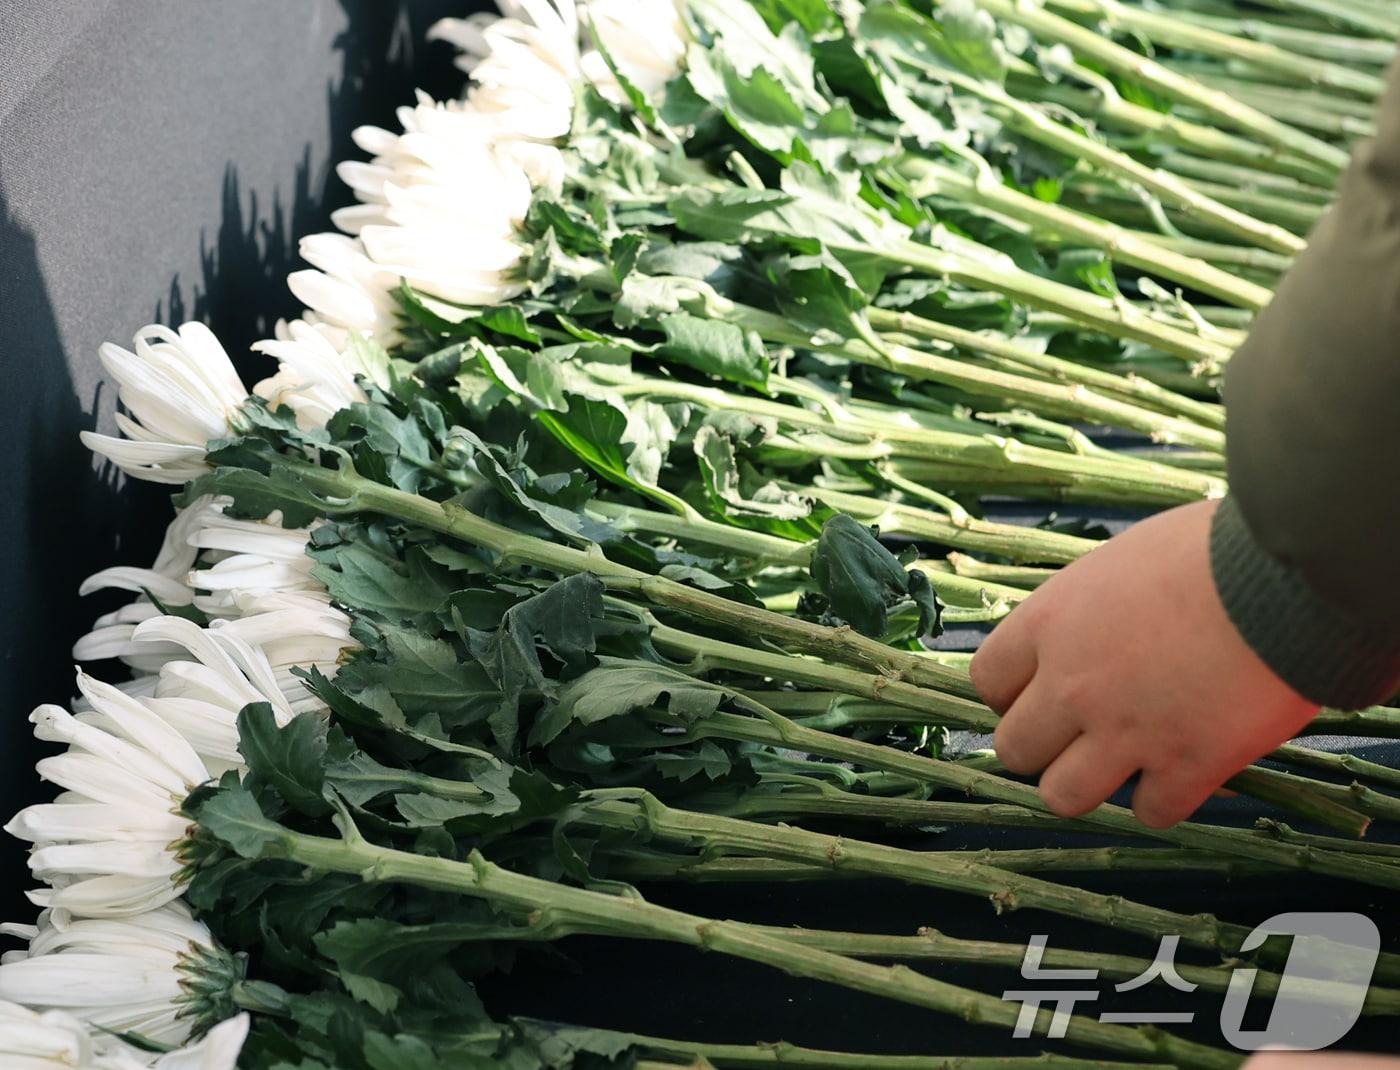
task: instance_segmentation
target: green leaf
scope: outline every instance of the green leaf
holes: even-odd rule
[[[284,528],[305,527],[315,520],[341,511],[343,503],[325,498],[308,486],[301,474],[288,468],[281,458],[269,456],[260,469],[221,464],[221,458],[229,456],[227,452],[215,450],[209,454],[211,462],[220,466],[190,482],[175,499],[178,506],[187,507],[206,495],[227,496],[234,502],[225,512],[240,518],[265,518],[274,511],[280,511]]]
[[[633,1060],[627,1057],[632,1050],[632,1043],[625,1035],[610,1031],[569,1026],[518,1018],[513,1021],[523,1040],[542,1061],[545,1070],[604,1070],[608,1068],[624,1070],[633,1064]]]
[[[264,815],[253,795],[241,785],[225,783],[201,801],[194,816],[200,827],[242,858],[255,859],[277,855],[273,848],[287,840],[287,830]]]
[[[794,493],[785,491],[772,482],[760,486],[753,497],[747,497],[743,491],[740,471],[732,439],[713,424],[706,423],[697,429],[693,442],[693,448],[708,491],[722,512],[788,521],[804,519],[812,514],[812,501]]]
[[[367,690],[382,686],[408,717],[433,714],[444,726],[457,727],[484,722],[500,703],[501,693],[479,664],[459,661],[450,644],[412,629],[386,625],[382,628],[386,657],[381,661],[364,655],[353,659],[342,668],[337,678],[336,684],[353,697],[362,697]]]
[[[825,523],[813,557],[810,573],[830,603],[833,612],[862,634],[878,638],[885,633],[888,607],[907,599],[919,604],[921,633],[938,622],[936,604],[932,603],[927,579],[922,573],[906,571],[892,554],[880,544],[871,529],[845,514],[837,514]]]
[[[699,720],[715,712],[732,693],[723,687],[693,678],[663,665],[601,656],[597,667],[561,687],[554,707],[538,720],[530,736],[531,746],[551,742],[571,723],[589,725],[651,706],[662,705],[687,722]]]
[[[416,416],[398,416],[384,400],[352,405],[335,413],[326,427],[336,440],[352,444],[361,442],[377,454],[394,485],[405,491],[416,492],[422,480],[423,470],[434,467],[433,446]]]
[[[361,538],[339,543],[333,547],[309,551],[318,562],[311,574],[325,584],[332,598],[340,604],[376,614],[395,622],[411,621],[436,612],[455,588],[448,571],[432,561],[422,547],[409,547],[402,561],[387,548],[374,547],[367,539]]]
[[[720,779],[731,771],[732,764],[726,751],[711,740],[703,740],[698,748],[687,750],[658,750],[649,757],[662,777],[684,782],[702,774],[710,780]]]
[[[729,381],[756,388],[761,391],[766,390],[770,361],[762,339],[756,331],[743,329],[733,324],[706,319],[682,312],[660,317],[658,324],[667,338],[657,352],[659,356]]]
[[[794,143],[813,123],[813,117],[790,93],[786,86],[762,65],[742,75],[720,51],[694,46],[687,56],[687,79],[700,96],[723,113],[732,126],[761,149],[785,159],[790,155]]]
[[[677,432],[664,407],[643,399],[626,410],[617,402],[571,395],[566,412],[542,411],[536,415],[536,421],[597,473],[622,486],[674,508],[679,499],[657,485],[665,454]]]
[[[783,172],[780,190],[740,188],[718,190],[707,187],[683,187],[669,199],[668,206],[682,229],[702,239],[756,244],[776,242],[807,253],[818,253],[823,245],[837,254],[882,255],[907,235],[907,228],[873,210],[860,199],[858,176],[823,175],[807,164],[796,163]]]
[[[998,41],[996,22],[971,0],[943,0],[938,7],[938,19],[928,18],[908,7],[892,2],[878,2],[868,5],[861,14],[857,36],[865,47],[887,59],[936,77],[948,70],[999,84],[1005,77],[1007,62],[1005,50]]]
[[[597,643],[597,629],[603,618],[602,583],[590,573],[580,573],[557,582],[543,592],[519,603],[507,611],[495,631],[468,630],[468,647],[500,691],[501,701],[490,722],[498,743],[508,749],[514,746],[518,723],[518,706],[521,695],[529,690],[551,697],[558,686],[547,674],[539,656],[541,647],[561,665],[564,672],[576,674],[584,670]]]
[[[314,711],[300,714],[284,727],[279,727],[271,705],[255,702],[244,707],[238,716],[239,750],[250,770],[250,775],[272,787],[290,807],[309,816],[323,816],[332,810],[324,797],[324,782],[327,751],[327,721]]]

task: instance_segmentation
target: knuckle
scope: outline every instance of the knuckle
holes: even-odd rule
[[[1058,779],[1043,780],[1039,788],[1042,800],[1046,807],[1059,817],[1076,817],[1088,812],[1100,801],[1087,798],[1084,792],[1069,784],[1064,783]]]
[[[1036,771],[1029,761],[1029,757],[1019,745],[1014,728],[1008,729],[1007,722],[1003,722],[994,733],[993,744],[999,762],[1013,773],[1024,774]]]
[[[1055,686],[1055,696],[1057,705],[1066,710],[1085,711],[1092,708],[1099,693],[1093,680],[1081,674],[1064,673],[1060,676]]]

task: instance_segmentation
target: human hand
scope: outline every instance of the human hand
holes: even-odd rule
[[[1242,639],[1219,601],[1210,567],[1208,541],[1214,501],[1177,507],[1133,526],[1057,574],[999,624],[971,662],[972,681],[986,703],[1003,715],[994,738],[999,761],[1014,773],[1040,775],[1040,792],[1048,808],[1063,816],[1078,816],[1098,806],[1133,774],[1142,773],[1132,801],[1139,820],[1150,827],[1166,827],[1188,817],[1225,780],[1299,731],[1319,709],[1285,685]]]
[[[1355,1053],[1303,1052],[1280,1051],[1261,1051],[1249,1057],[1240,1070],[1400,1070],[1400,1057]]]

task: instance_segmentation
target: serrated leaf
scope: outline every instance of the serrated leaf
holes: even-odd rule
[[[887,611],[890,606],[905,599],[920,600],[921,624],[933,625],[938,612],[928,613],[927,578],[916,572],[907,572],[893,555],[881,545],[871,530],[846,514],[837,514],[826,522],[813,555],[811,573],[819,588],[829,601],[833,612],[863,635],[881,637],[886,629]],[[921,580],[911,579],[916,574]]]
[[[663,316],[657,321],[667,340],[657,350],[657,355],[722,379],[766,391],[770,360],[762,339],[755,331],[742,329],[734,324],[702,318],[682,312]]]
[[[284,727],[279,726],[271,706],[266,703],[254,703],[244,707],[238,716],[239,750],[249,768],[250,775],[272,787],[290,807],[309,816],[324,816],[332,809],[324,797],[324,781],[327,752],[327,721],[314,711],[300,714]]]
[[[445,570],[434,562],[422,547],[410,547],[401,560],[368,544],[364,539],[340,543],[333,548],[311,552],[318,562],[311,574],[325,585],[332,598],[339,604],[380,615],[394,622],[409,621],[437,611],[456,587]]]
[[[693,678],[666,666],[603,656],[599,658],[599,666],[561,687],[554,706],[538,720],[530,735],[530,745],[546,744],[556,738],[571,723],[588,725],[654,705],[661,705],[685,721],[692,722],[714,713],[731,693],[723,687]]]
[[[287,834],[283,827],[265,816],[251,793],[239,785],[221,784],[218,790],[201,801],[194,815],[200,827],[242,858],[255,859],[267,856],[273,848],[285,841]]]
[[[468,630],[467,637],[471,652],[500,691],[501,699],[491,723],[498,743],[507,748],[513,747],[518,726],[517,708],[521,695],[529,690],[551,697],[558,686],[546,673],[540,658],[541,647],[560,663],[565,673],[577,673],[584,670],[597,644],[597,628],[603,618],[602,584],[595,576],[584,572],[559,581],[544,591],[509,608],[494,631]]]
[[[362,656],[347,663],[338,675],[337,684],[352,695],[372,687],[382,686],[407,716],[436,715],[445,726],[456,727],[483,722],[501,701],[501,692],[478,664],[459,661],[450,644],[412,629],[386,625],[383,629],[386,659],[378,661]]]

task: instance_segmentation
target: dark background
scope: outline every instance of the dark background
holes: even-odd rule
[[[201,319],[212,327],[252,382],[268,373],[270,362],[247,351],[278,319],[301,311],[284,284],[289,271],[305,266],[296,255],[296,237],[329,228],[329,212],[351,198],[332,170],[335,161],[359,155],[349,135],[361,123],[394,124],[394,109],[420,86],[441,98],[462,84],[447,45],[424,43],[431,22],[462,7],[439,0],[0,0],[0,690],[5,714],[0,720],[0,811],[9,816],[39,790],[31,769],[35,753],[25,716],[38,702],[63,702],[73,691],[70,647],[108,603],[76,596],[80,579],[112,563],[150,564],[169,516],[168,491],[101,470],[77,438],[81,428],[111,433],[115,393],[95,355],[104,340],[126,345],[145,323]],[[0,908],[6,918],[26,918],[24,851],[6,836],[0,844]]]
[[[393,109],[419,86],[442,98],[461,86],[446,46],[423,44],[424,31],[436,18],[476,6],[431,0],[0,0],[0,697],[0,813],[7,816],[42,792],[31,771],[35,754],[25,716],[40,701],[63,701],[72,691],[70,644],[107,605],[75,595],[81,578],[112,563],[149,563],[169,514],[164,489],[124,482],[97,467],[76,438],[82,428],[111,432],[114,395],[95,357],[101,341],[125,343],[141,324],[207,321],[253,380],[265,373],[246,347],[298,308],[285,287],[298,235],[328,229],[328,212],[350,198],[331,170],[333,161],[358,155],[348,135],[360,123],[393,124]],[[995,1032],[684,948],[577,939],[567,943],[573,964],[526,959],[512,976],[485,986],[492,1009],[673,1036],[735,1042],[777,1039],[865,1051],[1033,1053],[1041,1042],[1015,1043]],[[1153,954],[1153,944],[1027,913],[997,917],[985,901],[863,882],[782,888],[723,887],[647,889],[648,896],[715,916],[896,933],[930,925],[960,936],[1024,941],[1033,932],[1051,933],[1051,944]],[[1239,883],[1118,876],[1101,887],[1185,911],[1206,909],[1246,923],[1291,907],[1361,909],[1383,922],[1396,897],[1290,879]],[[0,917],[29,920],[23,849],[0,840]],[[996,991],[1021,984],[1008,972],[955,967],[938,975]],[[942,836],[937,846],[1024,846],[1026,833]],[[1359,1047],[1396,1048],[1391,1030],[1379,1026],[1353,1036]],[[1208,1023],[1220,1001],[1209,997],[1187,1002]]]

